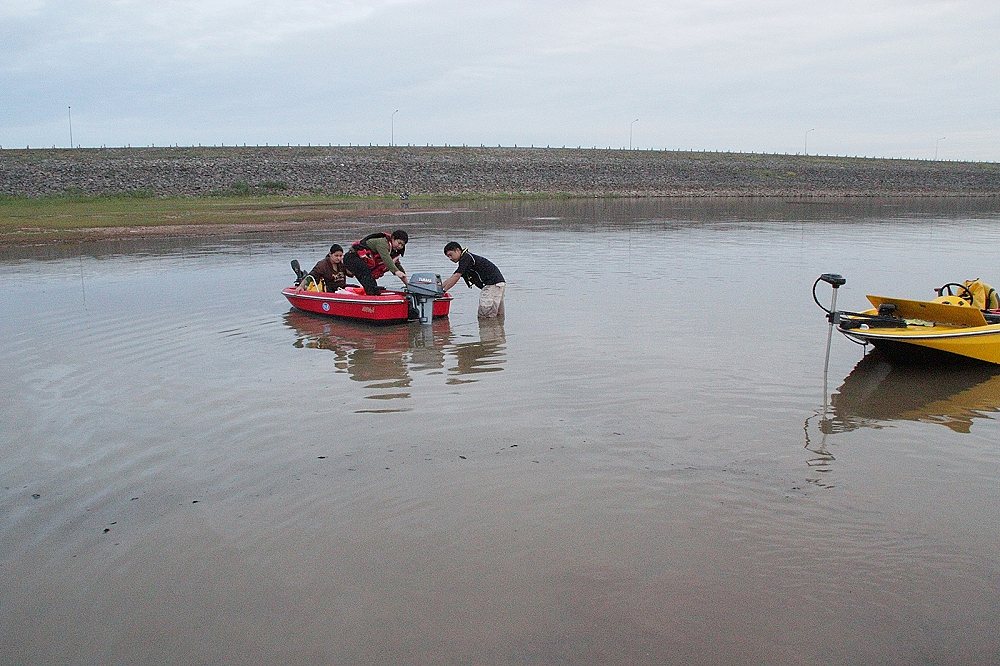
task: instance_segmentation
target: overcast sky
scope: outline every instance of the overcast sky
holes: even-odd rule
[[[94,146],[280,144],[550,145],[744,151],[1000,161],[1000,3],[996,0],[689,0],[528,1],[478,0],[102,0],[3,0],[0,4],[0,147],[68,146]]]

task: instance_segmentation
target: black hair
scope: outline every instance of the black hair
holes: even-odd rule
[[[402,240],[404,243],[408,243],[408,235],[406,231],[402,230],[396,230],[392,232],[391,237],[394,239]]]
[[[343,252],[344,251],[341,245],[337,244],[333,244],[330,249],[330,254],[332,254],[339,251],[339,252]]]
[[[456,250],[463,250],[462,246],[457,242],[452,241],[447,243],[444,247],[444,252],[446,255],[449,251]]]

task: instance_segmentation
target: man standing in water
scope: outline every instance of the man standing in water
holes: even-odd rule
[[[396,258],[405,254],[405,246],[408,241],[408,234],[402,230],[395,230],[391,234],[384,232],[372,233],[353,244],[350,251],[344,256],[344,265],[351,275],[356,277],[367,294],[375,296],[384,290],[375,281],[386,272],[391,272],[406,285],[408,277]]]
[[[503,300],[506,284],[503,276],[497,266],[484,257],[473,254],[454,241],[445,244],[444,253],[452,262],[458,263],[458,269],[442,283],[445,292],[455,285],[462,277],[470,288],[475,285],[481,289],[478,316],[484,318],[502,317],[504,313],[504,304]]]

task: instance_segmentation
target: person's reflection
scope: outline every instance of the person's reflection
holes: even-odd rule
[[[292,310],[285,315],[285,323],[298,334],[293,346],[300,348],[312,348],[329,350],[335,353],[335,367],[340,371],[345,371],[352,380],[364,383],[367,388],[380,390],[366,397],[376,399],[408,398],[412,380],[410,371],[427,372],[440,371],[444,366],[444,350],[451,338],[450,324],[446,318],[435,320],[431,325],[407,324],[388,326],[377,326],[345,320],[316,316]]]
[[[479,341],[461,342],[453,346],[452,350],[457,364],[450,371],[449,384],[459,384],[477,381],[472,375],[501,371],[506,358],[506,344],[503,318],[479,319]]]

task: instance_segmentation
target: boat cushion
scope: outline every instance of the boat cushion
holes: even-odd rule
[[[982,282],[979,278],[964,281],[965,287],[973,294],[973,301],[972,305],[976,308],[982,310],[988,310],[1000,308],[1000,299],[995,289],[987,283]]]

